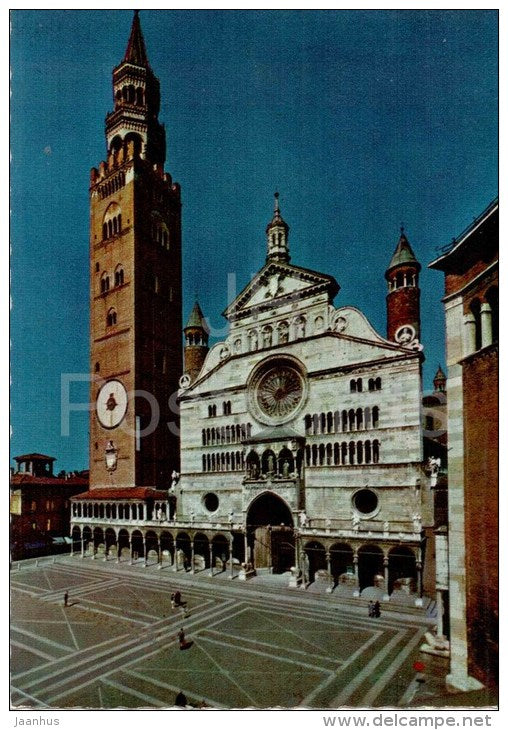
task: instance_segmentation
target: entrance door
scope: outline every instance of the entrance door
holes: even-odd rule
[[[290,509],[284,501],[276,495],[271,493],[264,493],[253,501],[247,515],[247,523],[248,539],[255,568],[261,568],[272,567],[274,573],[281,573],[290,569],[295,563],[295,557],[293,527],[293,521]]]

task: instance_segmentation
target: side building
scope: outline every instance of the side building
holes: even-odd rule
[[[65,539],[69,534],[70,528],[71,498],[88,487],[88,472],[53,475],[54,457],[36,453],[30,453],[14,457],[17,467],[12,470],[10,478],[10,529],[11,559],[17,560],[51,553],[66,547]]]
[[[448,425],[449,581],[451,666],[448,681],[450,687],[465,690],[479,687],[481,683],[494,686],[498,680],[498,292],[498,203],[495,199],[430,267],[445,273],[445,291],[444,302],[446,322]]]

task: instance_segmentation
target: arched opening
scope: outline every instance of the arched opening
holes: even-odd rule
[[[498,286],[493,286],[486,292],[485,297],[486,302],[490,305],[491,311],[491,321],[492,339],[492,343],[497,343],[499,339],[499,311],[498,290]]]
[[[259,456],[255,451],[251,451],[247,456],[246,462],[247,466],[247,473],[249,478],[254,479],[258,478],[260,473],[260,467]]]
[[[144,546],[142,533],[138,530],[135,530],[132,534],[131,538],[132,544],[132,556],[134,562],[139,558],[144,558]]]
[[[265,475],[276,474],[276,456],[272,449],[268,449],[263,452],[261,461],[261,465],[262,473]]]
[[[379,587],[384,575],[383,561],[384,557],[382,549],[376,545],[363,545],[358,551],[358,572],[360,593],[364,589],[372,586]]]
[[[116,557],[116,535],[115,531],[111,528],[107,528],[105,534],[105,541],[106,556],[107,558],[110,554],[112,557]]]
[[[278,473],[280,477],[288,478],[294,471],[294,460],[292,452],[285,446],[280,452],[278,458]]]
[[[247,538],[250,555],[247,560],[253,563],[255,568],[272,568],[274,573],[282,573],[288,571],[295,563],[293,520],[289,507],[282,499],[273,493],[265,492],[259,496],[251,503],[247,515]]]
[[[226,565],[229,558],[229,543],[224,535],[219,534],[214,536],[212,540],[212,555],[213,567],[219,568],[222,572],[226,570]]]
[[[470,310],[474,317],[475,323],[475,350],[481,349],[482,345],[482,337],[481,314],[481,305],[479,299],[474,299],[470,305]]]
[[[92,531],[90,527],[87,526],[83,528],[82,536],[83,544],[83,552],[87,553],[91,544],[93,545]]]
[[[72,529],[71,536],[73,548],[73,551],[80,551],[81,549],[81,532],[79,527],[76,526]]]
[[[145,536],[145,547],[146,551],[147,563],[157,564],[159,560],[159,548],[157,535],[152,531],[148,531]]]
[[[194,569],[198,571],[203,570],[209,567],[209,539],[202,533],[197,533],[194,538]]]
[[[330,549],[330,557],[331,571],[334,585],[337,585],[338,583],[347,581],[354,573],[353,549],[347,544],[343,543],[335,543]]]
[[[119,561],[123,559],[128,561],[130,558],[130,550],[129,535],[126,529],[120,529],[118,536],[118,557]]]
[[[416,557],[410,548],[400,545],[391,549],[388,554],[388,592],[399,591],[410,594],[416,592],[417,582]]]
[[[177,567],[186,570],[191,566],[191,547],[189,534],[180,532],[176,538],[176,553]]]
[[[163,531],[160,536],[160,541],[161,561],[162,563],[166,562],[172,565],[174,560],[174,542],[173,537],[170,532]]]
[[[316,541],[311,541],[305,545],[304,550],[305,557],[308,564],[304,570],[308,575],[309,582],[315,582],[317,570],[327,570],[327,564],[325,550],[322,544]]]

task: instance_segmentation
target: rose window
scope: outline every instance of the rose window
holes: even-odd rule
[[[282,366],[269,371],[260,378],[256,391],[256,400],[261,411],[272,418],[284,418],[297,409],[303,397],[303,382],[299,373],[294,369],[286,366]]]

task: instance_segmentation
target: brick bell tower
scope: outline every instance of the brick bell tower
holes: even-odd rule
[[[198,302],[196,301],[190,315],[184,330],[185,341],[184,358],[185,365],[184,367],[185,373],[189,375],[192,383],[199,374],[201,370],[209,350],[208,344],[209,330]]]
[[[158,119],[160,100],[159,82],[149,64],[138,13],[135,11],[125,57],[113,71],[113,110],[105,119],[107,159],[91,170],[90,189],[90,267],[92,407],[90,418],[90,488],[146,486],[168,488],[172,470],[179,470],[179,419],[172,402],[182,371],[181,318],[182,314],[181,271],[181,209],[180,188],[164,170],[165,152],[165,129]]]
[[[412,340],[413,338],[420,339],[420,291],[418,283],[418,277],[421,267],[414,254],[402,226],[399,240],[385,275],[388,284],[387,305],[387,340],[396,340],[402,343]],[[408,332],[402,332],[403,327],[413,329]]]

